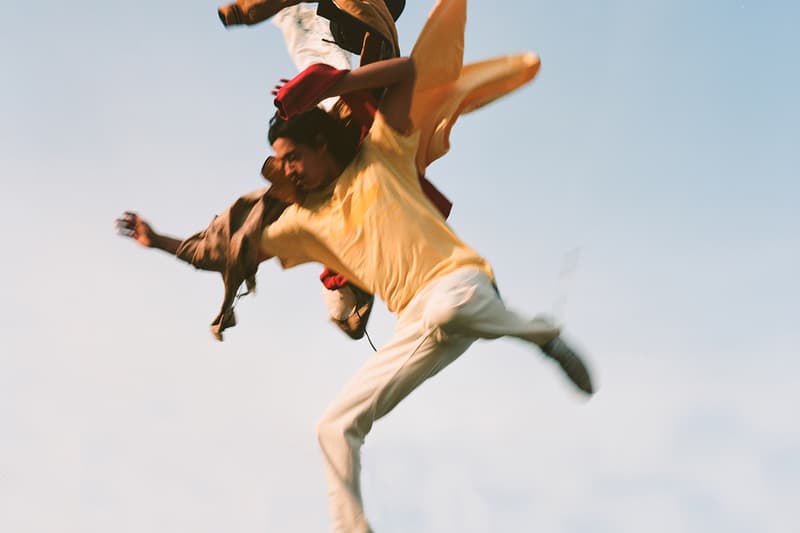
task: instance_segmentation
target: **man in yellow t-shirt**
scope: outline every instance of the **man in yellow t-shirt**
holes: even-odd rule
[[[457,236],[421,191],[415,164],[418,138],[409,117],[416,68],[411,58],[395,58],[362,67],[345,75],[323,97],[387,86],[370,132],[360,147],[345,143],[338,122],[317,107],[288,118],[274,117],[268,136],[288,178],[305,195],[302,201],[286,208],[282,215],[262,232],[261,256],[276,256],[285,268],[312,261],[330,266],[359,287],[382,298],[398,318],[394,338],[367,360],[324,413],[317,429],[325,461],[334,531],[351,533],[371,531],[364,514],[359,485],[360,448],[374,421],[386,414],[417,387],[457,358],[478,338],[518,337],[535,345],[557,362],[576,386],[589,395],[593,392],[590,376],[580,357],[560,338],[560,329],[546,318],[526,318],[506,308],[497,291],[490,264]]]

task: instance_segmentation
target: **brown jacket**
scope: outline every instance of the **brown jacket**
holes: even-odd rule
[[[351,31],[347,21],[352,19],[367,32],[363,39],[363,43],[349,45],[339,41],[335,31],[334,36],[341,47],[363,56],[367,53],[383,55],[376,51],[381,48],[380,40],[384,42],[392,49],[388,56],[400,56],[399,42],[393,16],[384,0],[336,0],[335,5],[329,1],[320,2],[318,12],[335,22],[344,25],[346,30]],[[299,4],[302,0],[236,0],[236,2],[219,7],[218,14],[224,25],[251,25],[259,23],[272,17],[285,8]],[[336,17],[335,12],[345,13],[343,17]],[[394,2],[402,8],[403,2]],[[359,51],[352,47],[357,46]]]
[[[236,324],[236,318],[233,310],[239,288],[245,282],[247,290],[244,295],[254,291],[256,285],[255,276],[259,262],[259,241],[263,228],[277,219],[288,205],[267,194],[266,188],[245,195],[236,200],[227,210],[212,220],[208,227],[183,241],[176,253],[178,258],[190,263],[198,269],[220,272],[222,276],[225,290],[223,303],[219,313],[211,324],[211,331],[218,340],[223,340],[223,330]]]

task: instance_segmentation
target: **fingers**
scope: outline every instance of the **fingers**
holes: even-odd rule
[[[276,97],[278,93],[286,83],[287,83],[291,80],[284,78],[279,79],[279,84],[275,85],[272,91],[270,92]]]
[[[135,239],[136,238],[135,234],[135,230],[125,227],[117,225],[116,229],[118,234],[122,236],[133,238]]]
[[[125,212],[123,216],[116,219],[117,226],[132,227],[136,225],[140,220],[138,216],[134,213],[129,212]]]
[[[123,215],[123,216],[115,220],[116,231],[121,235],[134,238],[138,237],[137,227],[140,223],[140,219],[136,213],[127,211]]]
[[[117,219],[117,222],[122,222],[122,221],[134,224],[141,220],[137,213],[129,211],[124,211],[123,216]]]
[[[119,235],[134,238],[136,238],[136,233],[135,226],[130,226],[125,221],[117,220],[116,226],[116,230]]]

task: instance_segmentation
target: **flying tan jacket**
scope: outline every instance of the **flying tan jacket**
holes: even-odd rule
[[[225,292],[222,307],[210,326],[213,334],[219,341],[223,340],[222,331],[237,324],[233,309],[239,288],[245,282],[247,289],[246,294],[255,290],[256,283],[255,276],[259,262],[259,241],[264,227],[276,220],[289,204],[281,201],[268,194],[268,189],[264,188],[242,196],[223,212],[212,220],[208,227],[183,241],[176,252],[177,257],[191,264],[199,269],[220,272],[223,278]]]

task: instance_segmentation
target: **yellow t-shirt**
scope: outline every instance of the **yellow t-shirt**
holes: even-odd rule
[[[437,278],[465,266],[475,267],[494,279],[489,263],[458,238],[421,190],[415,163],[419,132],[405,136],[392,129],[378,113],[369,133],[355,158],[336,181],[324,189],[308,195],[303,203],[290,205],[276,221],[265,228],[262,234],[261,246],[264,252],[279,258],[284,268],[314,261],[322,263],[344,275],[359,287],[381,297],[391,312],[400,312],[424,285]]]

